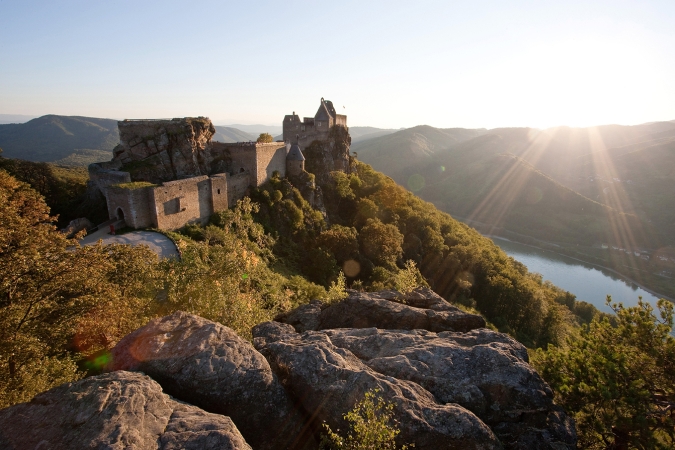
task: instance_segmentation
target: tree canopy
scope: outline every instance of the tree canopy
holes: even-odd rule
[[[541,374],[554,390],[556,399],[576,420],[581,447],[592,449],[672,449],[675,445],[675,340],[670,334],[673,329],[673,304],[663,299],[658,302],[658,317],[651,305],[641,300],[634,308],[612,303],[609,296],[607,301],[616,313],[616,325],[607,319],[595,320],[583,328],[579,334],[560,347],[550,346],[547,351],[539,350],[533,361]]]
[[[260,133],[259,137],[257,138],[257,142],[260,143],[270,143],[274,141],[274,139],[272,135],[268,133]]]

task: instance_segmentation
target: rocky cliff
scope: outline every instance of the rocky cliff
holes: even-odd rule
[[[157,448],[241,448],[266,449],[316,449],[322,422],[334,429],[347,429],[343,417],[369,390],[378,389],[378,394],[393,405],[401,443],[415,443],[417,449],[570,449],[576,446],[574,422],[552,401],[552,391],[529,364],[526,348],[508,336],[485,328],[483,318],[458,310],[428,289],[419,289],[407,295],[392,291],[365,294],[353,292],[344,301],[329,305],[316,301],[253,328],[254,345],[241,339],[230,328],[181,312],[153,321],[124,338],[112,351],[111,373],[62,386],[37,396],[32,402],[0,410],[0,446],[8,448],[69,448],[73,442],[81,446]],[[26,429],[40,430],[39,436],[27,435]]]
[[[159,182],[201,175],[210,174],[211,156],[209,152],[215,129],[209,118],[198,118],[185,118],[166,120],[139,120],[118,122],[120,138],[120,143],[114,148],[112,164],[120,166],[122,171],[130,171],[133,181]]]
[[[326,139],[315,140],[302,150],[306,159],[305,164],[305,170],[315,175],[317,184],[324,185],[330,181],[329,175],[331,171],[342,171],[346,173],[351,173],[351,163],[349,154],[351,142],[351,138],[347,128],[343,126],[334,126],[330,130]]]

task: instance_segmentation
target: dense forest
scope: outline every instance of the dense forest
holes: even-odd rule
[[[144,247],[94,245],[81,247],[58,231],[49,209],[65,214],[85,199],[83,179],[75,177],[73,182],[55,166],[0,158],[0,407],[28,400],[40,391],[96,372],[109,361],[108,350],[123,336],[155,317],[181,309],[223,323],[250,340],[250,327],[315,298],[337,302],[347,288],[360,290],[405,289],[411,284],[427,284],[452,303],[484,315],[491,327],[510,334],[534,350],[534,363],[554,389],[560,403],[577,418],[580,434],[588,447],[605,448],[603,443],[620,441],[652,448],[673,442],[673,418],[675,345],[668,333],[672,328],[672,305],[662,302],[659,320],[648,305],[625,309],[616,305],[617,315],[606,315],[546,281],[503,253],[493,242],[401,187],[367,165],[352,159],[351,173],[331,172],[317,189],[312,173],[290,180],[276,176],[242,200],[232,209],[214,214],[207,226],[192,225],[168,234],[177,245],[182,258],[162,260]],[[312,191],[314,208],[307,199]]]

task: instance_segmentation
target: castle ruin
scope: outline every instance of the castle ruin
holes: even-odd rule
[[[118,122],[121,143],[113,150],[112,161],[92,164],[88,168],[91,182],[105,197],[110,221],[124,221],[127,226],[137,229],[150,227],[169,230],[178,229],[189,223],[205,224],[213,213],[232,207],[252,189],[268,181],[276,171],[281,177],[297,177],[305,171],[305,149],[311,145],[328,141],[331,130],[337,126],[346,129],[346,116],[336,114],[331,102],[323,99],[314,118],[306,118],[301,122],[296,114],[285,116],[283,124],[283,141],[268,143],[249,142],[223,143],[210,140],[216,131],[209,118],[180,118],[165,120],[126,120]],[[348,168],[348,151],[340,156],[347,161],[337,161],[334,156],[326,156],[331,163],[330,170]]]

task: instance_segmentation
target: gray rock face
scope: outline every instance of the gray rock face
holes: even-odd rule
[[[199,408],[176,401],[164,393],[159,384],[142,374],[126,372],[114,372],[66,384],[36,396],[31,402],[13,406],[0,411],[0,448],[11,450],[30,449],[66,450],[80,448],[155,450],[192,449],[251,449],[230,419],[221,415],[207,413]]]
[[[66,228],[62,230],[65,235],[70,238],[80,231],[89,229],[93,227],[93,224],[86,218],[78,218],[70,221]]]
[[[576,440],[573,421],[558,407],[553,404],[553,394],[549,387],[528,363],[526,347],[506,335],[485,329],[476,330],[466,333],[442,332],[437,334],[421,330],[407,331],[392,331],[372,329],[341,329],[323,331],[334,346],[348,350],[370,368],[383,375],[414,382],[430,392],[440,404],[456,403],[473,412],[494,431],[507,448],[529,449],[534,441],[537,448],[556,448],[555,445],[568,445],[573,447]]]
[[[419,288],[408,294],[402,294],[395,291],[384,291],[369,293],[352,291],[345,300],[327,307],[316,301],[283,315],[277,316],[275,320],[293,325],[298,332],[340,328],[361,328],[400,329],[405,330],[422,329],[436,332],[445,331],[468,331],[483,327],[487,324],[481,316],[467,313],[453,306],[429,289]]]
[[[296,409],[264,357],[254,349],[252,345],[238,336],[230,328],[180,311],[169,316],[153,321],[122,339],[112,351],[113,360],[110,370],[142,371],[160,383],[166,392],[179,399],[198,406],[208,411],[230,416],[248,442],[255,449],[281,449],[294,447],[296,439],[301,439],[304,419]]]
[[[216,130],[208,118],[184,118],[168,120],[139,120],[118,122],[121,143],[113,149],[113,161],[133,172],[132,179],[158,182],[205,174],[209,173],[211,139]]]
[[[319,423],[325,421],[334,429],[347,429],[348,425],[342,418],[343,414],[349,412],[368,390],[376,389],[385,400],[394,404],[394,416],[401,431],[398,437],[399,443],[415,443],[417,449],[492,449],[503,448],[489,427],[471,412],[457,404],[437,402],[429,392],[416,383],[377,372],[369,367],[350,351],[333,344],[329,332],[306,332],[301,335],[293,332],[287,324],[266,323],[254,328],[256,345],[265,356],[286,387],[299,401],[312,418]]]

